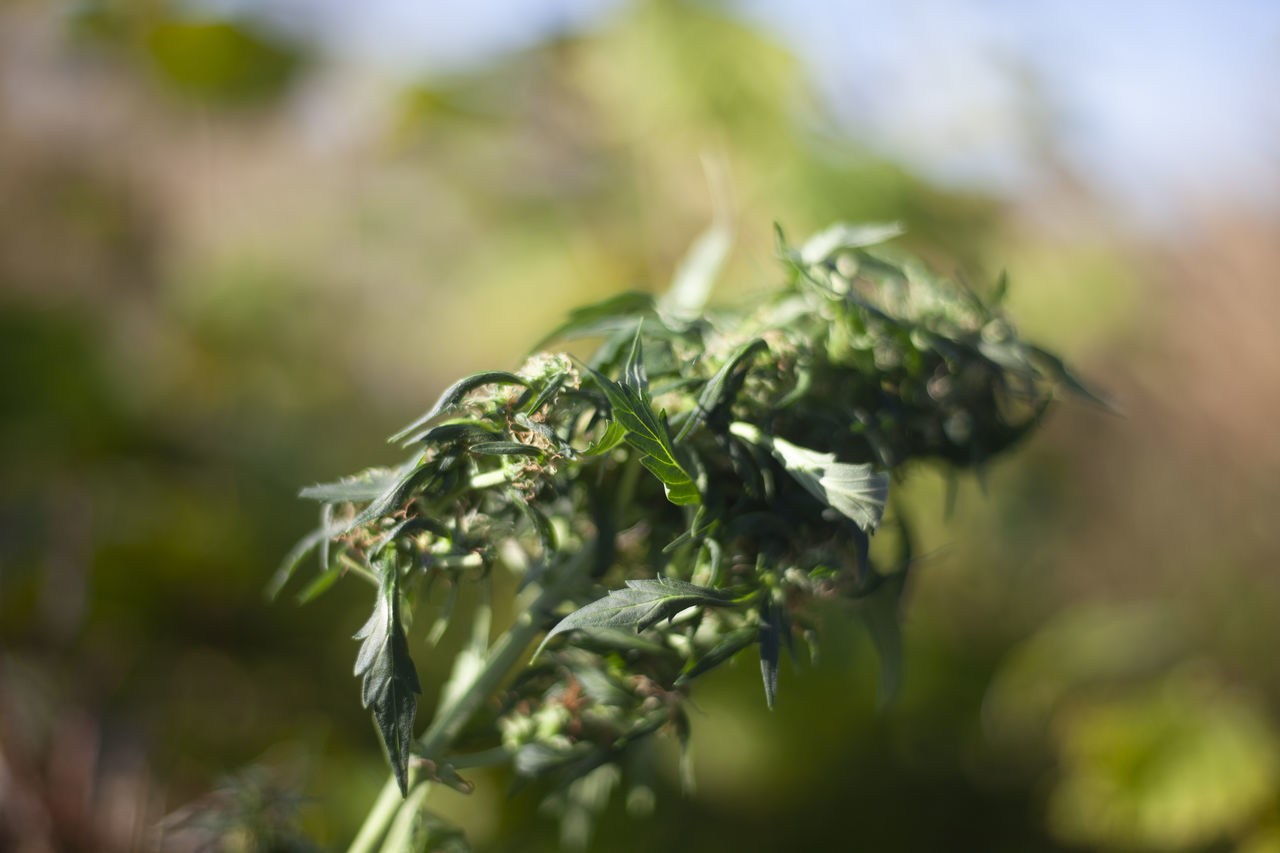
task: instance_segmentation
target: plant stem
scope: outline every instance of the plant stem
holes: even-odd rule
[[[576,580],[592,553],[591,547],[580,548],[556,573],[549,572],[551,579],[513,624],[490,648],[483,666],[470,684],[458,694],[457,699],[440,710],[419,740],[418,755],[438,761],[467,723],[483,701],[492,693],[515,666],[543,627],[543,620],[562,600],[568,587]],[[430,782],[417,779],[415,769],[410,767],[409,793],[402,801],[394,776],[388,779],[356,838],[348,849],[348,853],[369,853],[387,830],[388,824],[395,818],[397,826],[410,819],[421,807],[426,794],[419,789]],[[398,849],[393,846],[384,846],[385,853]],[[397,811],[406,813],[397,818]],[[388,845],[395,839],[388,837]]]

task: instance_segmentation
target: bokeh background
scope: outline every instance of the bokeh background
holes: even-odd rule
[[[387,773],[350,671],[367,592],[341,587],[304,608],[264,601],[262,588],[282,555],[315,520],[296,488],[396,458],[383,441],[462,373],[512,366],[570,306],[630,288],[658,289],[713,212],[704,161],[727,173],[738,244],[717,298],[728,302],[774,281],[771,222],[798,237],[836,220],[902,220],[909,244],[944,272],[983,284],[1008,271],[1014,320],[1121,404],[1123,418],[1069,401],[1019,454],[960,486],[951,512],[942,478],[921,470],[907,484],[928,551],[909,592],[904,695],[878,713],[872,647],[855,627],[838,628],[820,665],[785,669],[778,710],[765,711],[753,662],[744,661],[699,683],[694,738],[697,791],[681,794],[674,750],[661,771],[656,814],[639,822],[612,805],[593,843],[597,850],[1280,850],[1280,535],[1280,342],[1280,6],[1270,1],[918,0],[890,4],[820,0],[486,0],[456,5],[393,0],[150,0],[67,3],[8,1],[0,9],[0,851],[263,849],[341,848]],[[482,851],[556,850],[556,829],[529,792],[508,798],[504,779],[480,774],[476,794],[432,796]],[[417,656],[424,683],[439,684],[453,639]]]

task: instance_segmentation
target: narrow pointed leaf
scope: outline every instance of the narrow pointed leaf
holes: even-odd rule
[[[527,385],[526,381],[512,373],[501,371],[491,371],[472,375],[461,380],[446,389],[428,411],[408,426],[388,439],[392,443],[417,440],[418,436],[414,435],[433,419],[443,413],[458,406],[468,393],[484,385],[499,384],[510,384]]]
[[[727,634],[709,651],[700,658],[690,663],[675,681],[676,686],[682,685],[707,672],[732,658],[739,652],[758,640],[758,629],[751,627],[745,627]]]
[[[299,605],[308,603],[317,598],[333,586],[343,573],[341,567],[333,567],[322,572],[304,587],[297,595],[295,600]]]
[[[697,400],[696,407],[686,420],[680,432],[674,440],[678,443],[704,423],[711,413],[729,401],[730,391],[735,390],[731,381],[738,367],[749,358],[762,349],[768,348],[766,342],[758,338],[739,348],[705,385]]]
[[[526,456],[539,457],[543,455],[543,451],[537,447],[517,442],[501,441],[494,442],[484,442],[471,446],[470,450],[474,453],[488,455],[517,456]]]
[[[442,424],[431,428],[420,434],[414,441],[426,444],[443,444],[464,441],[483,441],[492,440],[494,436],[500,434],[498,429],[488,424],[478,421],[461,421],[459,422]]]
[[[1034,364],[1051,379],[1078,396],[1113,414],[1123,414],[1117,404],[1093,390],[1075,375],[1059,357],[1041,348],[1034,346],[1027,346]]]
[[[727,594],[671,578],[656,578],[639,580],[627,580],[624,588],[611,591],[604,597],[588,604],[562,619],[548,634],[539,647],[539,651],[555,635],[574,630],[593,628],[633,628],[638,632],[693,606],[724,607],[733,601]]]
[[[767,599],[761,610],[761,620],[758,628],[757,637],[759,648],[761,672],[767,707],[773,710],[776,700],[779,662],[782,638],[782,618],[781,609]]]
[[[283,560],[267,586],[265,592],[268,600],[274,600],[289,580],[293,573],[304,558],[314,550],[321,542],[326,540],[335,533],[334,529],[322,526],[312,531],[296,543]]]
[[[859,600],[858,611],[866,627],[877,652],[879,665],[877,704],[882,710],[894,701],[900,689],[902,665],[902,646],[900,604],[909,570],[905,568],[883,579],[872,594]]]

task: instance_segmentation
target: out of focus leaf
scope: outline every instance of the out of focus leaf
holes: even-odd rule
[[[867,628],[878,656],[879,670],[877,696],[877,706],[882,709],[891,704],[896,698],[900,689],[902,663],[901,600],[909,570],[906,566],[882,580],[871,594],[858,600],[858,612]]]
[[[665,315],[681,322],[687,322],[699,317],[728,255],[733,241],[733,229],[725,218],[718,215],[716,221],[696,240],[678,266],[670,288],[659,301],[658,308]]]
[[[634,328],[642,318],[655,314],[655,300],[651,294],[637,291],[630,291],[607,299],[599,303],[573,310],[566,321],[538,343],[534,349],[541,349],[552,341],[604,335]]]
[[[778,674],[784,617],[784,610],[767,599],[762,606],[757,635],[762,679],[768,708],[773,710],[776,700]]]
[[[1186,632],[1170,614],[1154,605],[1125,607],[1101,606],[1072,608],[1048,623],[1009,654],[992,681],[984,705],[984,724],[990,737],[1018,740],[1041,733],[1056,710],[1082,690],[1118,685],[1164,672],[1184,653]]]
[[[265,591],[268,599],[274,599],[287,583],[299,564],[309,554],[323,541],[333,534],[332,530],[321,526],[300,539],[286,555],[269,582]]]
[[[263,100],[280,94],[293,78],[301,63],[301,55],[283,43],[268,39],[262,32],[228,21],[190,21],[170,20],[153,26],[147,36],[146,47],[161,79],[184,95],[215,103],[230,103]]]
[[[838,251],[865,247],[883,243],[906,232],[901,223],[861,224],[837,223],[810,238],[800,250],[799,257],[804,263],[812,265],[822,263]]]
[[[1264,712],[1246,697],[1197,674],[1184,673],[1167,678],[1132,696],[1101,698],[1076,707],[1055,728],[1064,771],[1049,798],[1049,824],[1054,833],[1070,844],[1093,849],[1198,850],[1215,841],[1240,835],[1280,793],[1280,746]]]

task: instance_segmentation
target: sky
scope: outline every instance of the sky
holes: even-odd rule
[[[1049,175],[1042,142],[1050,139],[1056,158],[1106,199],[1153,220],[1170,216],[1182,204],[1219,198],[1276,211],[1280,203],[1280,3],[1273,0],[908,0],[734,0],[723,4],[791,48],[802,59],[831,113],[855,137],[936,181],[1010,195],[1031,194]],[[463,69],[560,33],[587,30],[605,23],[623,4],[618,0],[473,0],[460,4],[397,0],[205,0],[202,4],[226,10],[247,9],[305,33],[336,56],[404,76]]]

